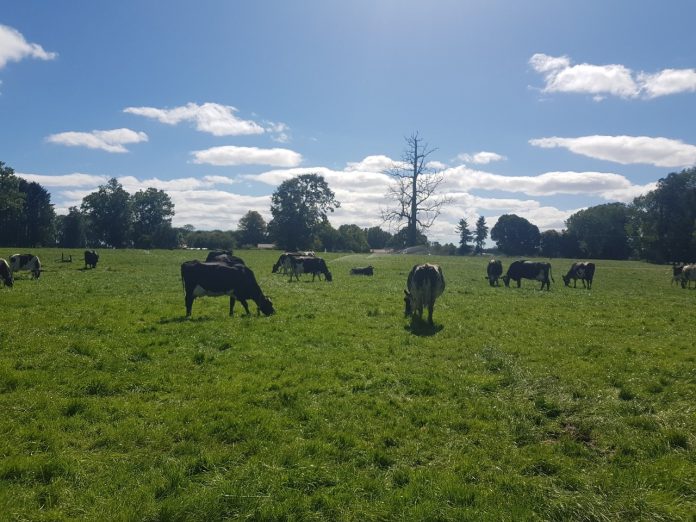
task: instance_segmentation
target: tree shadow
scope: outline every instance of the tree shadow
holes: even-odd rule
[[[427,337],[432,336],[444,329],[444,325],[437,324],[431,325],[425,321],[419,319],[413,318],[409,324],[404,326],[404,329],[408,331],[414,335],[421,337]]]

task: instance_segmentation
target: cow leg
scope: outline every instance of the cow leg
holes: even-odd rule
[[[515,282],[517,282],[517,288],[520,288],[521,286],[521,279],[519,279]]]
[[[193,301],[194,301],[195,297],[192,292],[187,291],[185,296],[186,316],[186,317],[190,317],[191,315]]]
[[[232,294],[230,297],[230,308],[229,315],[233,317],[233,313],[235,304],[236,301],[234,296]]]
[[[432,319],[434,304],[433,302],[429,303],[428,304],[428,322],[430,326],[433,326],[433,321]]]
[[[239,300],[245,310],[247,316],[251,315],[248,306],[247,302],[245,299],[241,299]]]

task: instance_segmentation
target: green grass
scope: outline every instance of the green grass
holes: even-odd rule
[[[0,520],[214,520],[242,518],[256,520],[696,520],[696,292],[670,286],[670,268],[634,262],[598,261],[593,291],[563,287],[561,277],[572,261],[552,260],[555,282],[550,292],[538,292],[538,283],[524,281],[522,289],[487,286],[484,258],[426,258],[442,265],[448,287],[435,306],[435,328],[410,324],[403,316],[403,288],[409,268],[426,257],[326,254],[334,282],[288,282],[288,277],[269,273],[278,252],[240,251],[278,311],[271,317],[228,316],[228,298],[196,299],[191,320],[185,320],[179,263],[205,254],[180,251],[102,251],[97,270],[81,270],[82,263],[59,263],[60,250],[36,250],[46,269],[38,282],[21,272],[13,289],[0,288]],[[373,264],[375,277],[348,276],[349,267]],[[0,248],[2,258],[15,252]]]

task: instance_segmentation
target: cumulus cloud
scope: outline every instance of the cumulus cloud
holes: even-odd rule
[[[543,148],[565,148],[574,153],[597,159],[605,160],[623,164],[632,164],[636,163],[649,164],[661,167],[682,167],[696,164],[696,146],[684,143],[680,141],[661,137],[629,136],[606,136],[597,135],[573,138],[550,137],[530,140],[529,144]]]
[[[477,153],[472,154],[464,153],[458,155],[456,158],[466,163],[481,164],[488,164],[494,162],[505,160],[508,159],[504,156],[493,152],[482,151]]]
[[[379,173],[383,172],[393,167],[395,162],[390,158],[384,155],[373,155],[365,157],[361,162],[348,162],[346,169],[348,171],[363,171]]]
[[[240,119],[234,114],[238,111],[235,107],[222,105],[215,103],[205,103],[201,105],[194,103],[189,104],[169,109],[164,109],[149,107],[127,107],[124,112],[154,119],[169,125],[176,125],[184,121],[194,123],[196,129],[217,136],[255,135],[265,133],[265,128],[253,121]]]
[[[25,173],[17,173],[16,175],[30,182],[36,182],[47,188],[76,187],[95,187],[108,181],[108,177],[104,176],[76,173],[64,175],[44,175]]]
[[[125,128],[110,130],[94,130],[90,132],[64,132],[47,136],[46,141],[52,143],[70,146],[85,147],[93,149],[99,149],[114,153],[125,153],[129,151],[123,145],[148,141],[147,133],[135,131]]]
[[[573,65],[567,56],[555,57],[538,52],[530,58],[529,63],[535,71],[543,75],[545,81],[544,92],[582,93],[592,95],[597,101],[608,95],[624,98],[644,98],[649,99],[672,94],[696,91],[696,69],[667,69],[651,74],[640,72],[636,73],[626,66],[618,64],[598,65],[584,63]]]
[[[7,63],[11,61],[18,62],[25,58],[33,58],[43,60],[52,60],[57,57],[57,53],[45,51],[41,45],[27,42],[22,34],[14,28],[0,24],[0,69],[3,69]]]
[[[293,167],[299,165],[302,160],[302,156],[298,153],[288,149],[279,148],[263,149],[255,147],[222,146],[192,152],[194,159],[194,163],[201,164],[208,164],[218,166],[253,165],[266,165],[280,167]]]

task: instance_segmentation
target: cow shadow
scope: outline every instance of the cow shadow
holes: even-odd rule
[[[199,322],[207,322],[212,320],[212,318],[208,316],[191,317],[181,316],[170,318],[162,318],[157,322],[162,325],[177,323],[194,322],[194,323]]]
[[[444,325],[437,324],[431,325],[425,321],[418,319],[413,319],[410,323],[404,326],[404,329],[408,331],[412,334],[421,337],[427,337],[435,335],[444,329]]]

